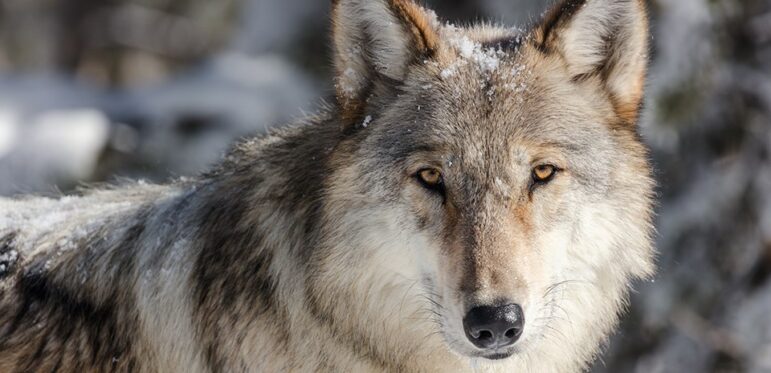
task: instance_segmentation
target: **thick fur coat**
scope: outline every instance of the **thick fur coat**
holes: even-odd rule
[[[236,145],[219,166],[198,177],[161,186],[140,183],[56,199],[26,198],[0,201],[0,372],[98,371],[145,372],[471,371],[575,372],[587,369],[618,321],[632,280],[652,275],[654,253],[651,242],[652,182],[645,149],[638,138],[636,124],[642,100],[647,60],[647,20],[643,0],[567,0],[556,6],[542,21],[525,30],[482,25],[463,28],[440,22],[433,13],[408,0],[335,0],[332,13],[337,95],[335,104],[302,123]],[[521,304],[525,324],[518,342],[490,353],[474,346],[464,332],[464,315],[473,307],[500,302]]]

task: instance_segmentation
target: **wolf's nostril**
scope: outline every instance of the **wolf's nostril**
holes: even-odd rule
[[[516,330],[514,329],[508,329],[510,330],[506,331],[505,336],[508,338],[514,338],[515,334],[516,334]]]
[[[487,330],[480,331],[478,339],[481,340],[492,340],[493,338],[493,333]]]
[[[511,304],[503,306],[482,306],[471,309],[463,321],[466,334],[469,340],[476,346],[483,349],[495,349],[512,345],[518,340],[522,333],[524,326],[524,317],[522,309],[519,305]]]

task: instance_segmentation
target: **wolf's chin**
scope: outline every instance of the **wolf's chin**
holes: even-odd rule
[[[454,354],[462,358],[481,359],[493,361],[498,361],[507,359],[518,353],[521,350],[516,346],[506,348],[493,352],[486,353],[482,351],[469,349],[459,346],[459,343],[451,337],[447,336],[446,332],[442,331],[448,349]]]

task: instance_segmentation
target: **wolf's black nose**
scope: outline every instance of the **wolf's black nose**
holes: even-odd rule
[[[522,333],[524,325],[524,316],[521,306],[514,304],[510,304],[502,306],[483,306],[472,308],[465,317],[463,322],[466,335],[471,342],[476,346],[483,349],[495,349],[509,346],[513,344],[518,340]]]

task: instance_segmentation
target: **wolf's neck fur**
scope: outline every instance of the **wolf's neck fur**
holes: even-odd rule
[[[247,348],[257,350],[253,363],[272,361],[280,365],[270,368],[298,368],[281,365],[296,360],[285,356],[293,347],[302,345],[294,327],[297,307],[307,308],[304,298],[304,281],[308,268],[307,260],[319,244],[320,212],[328,160],[340,139],[340,132],[326,115],[302,126],[283,130],[265,138],[250,140],[238,145],[220,166],[202,179],[199,192],[203,202],[195,216],[200,220],[191,223],[200,227],[198,236],[193,242],[194,268],[191,272],[194,325],[199,322],[207,339],[201,342],[207,366],[228,370],[239,368],[225,363],[239,361],[242,356],[221,356],[228,351],[239,351]],[[235,348],[221,348],[230,344],[241,345]],[[274,320],[270,325],[260,320]]]

